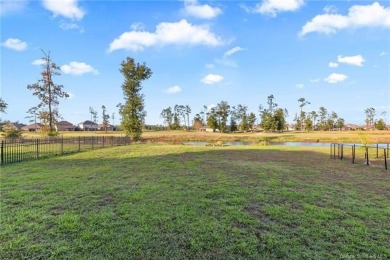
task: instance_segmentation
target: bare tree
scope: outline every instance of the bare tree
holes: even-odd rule
[[[43,70],[41,73],[41,79],[39,79],[37,83],[27,85],[27,88],[33,91],[33,95],[38,97],[40,102],[35,108],[41,111],[45,121],[47,121],[49,129],[49,133],[55,132],[54,124],[59,116],[58,106],[59,104],[59,98],[65,98],[70,97],[68,93],[62,90],[64,86],[53,83],[53,76],[60,76],[60,67],[55,64],[51,59],[50,52],[47,53],[42,50],[44,55],[41,59],[43,60]]]

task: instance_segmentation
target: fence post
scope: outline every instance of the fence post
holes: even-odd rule
[[[379,158],[379,145],[377,142],[376,147],[376,158]]]
[[[332,145],[334,144],[330,143],[330,159],[332,159]]]
[[[355,161],[355,144],[353,144],[352,149],[352,162],[354,165]]]
[[[344,145],[342,143],[341,146],[341,156],[340,160],[343,160],[343,149]]]
[[[81,150],[81,138],[79,135],[78,140],[78,149],[80,153]]]
[[[36,157],[38,160],[39,156],[39,139],[36,139]]]
[[[64,146],[64,138],[62,135],[61,144],[61,154],[65,153],[64,152],[63,150]]]
[[[340,144],[337,144],[337,159],[340,159]]]
[[[104,148],[105,141],[104,143],[105,140],[103,135],[102,140],[102,144]]]
[[[388,169],[387,162],[387,158],[386,149],[384,149],[384,155],[385,167],[386,171]]]
[[[333,159],[337,158],[336,157],[335,153],[336,155],[336,145],[334,142],[333,147]]]
[[[368,148],[366,145],[365,150],[365,154],[366,164],[368,167],[370,163],[369,160],[369,155]]]
[[[1,165],[5,164],[4,163],[4,148],[5,142],[3,141],[1,141]]]

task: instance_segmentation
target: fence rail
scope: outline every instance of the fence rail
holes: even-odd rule
[[[1,141],[1,166],[12,163],[55,156],[60,155],[84,151],[92,149],[130,144],[130,138],[126,137],[110,136],[89,136],[87,137],[75,137],[73,138],[53,137],[42,139],[31,139],[9,140],[5,140]]]
[[[390,144],[382,144],[366,145],[350,144],[334,143],[330,143],[330,159],[338,159],[342,160],[349,161],[354,164],[357,163],[361,163],[368,166],[375,166],[384,167],[387,171],[388,167],[389,157],[390,157],[389,152]]]

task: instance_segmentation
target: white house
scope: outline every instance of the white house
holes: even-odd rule
[[[98,124],[95,123],[91,121],[87,120],[85,121],[84,121],[78,124],[78,125],[81,130],[88,131],[94,131],[98,130]]]

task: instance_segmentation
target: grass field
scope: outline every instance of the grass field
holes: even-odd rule
[[[330,259],[388,259],[390,255],[390,173],[383,169],[329,159],[328,149],[267,146],[217,147],[193,147],[177,145],[138,144],[90,151],[77,154],[9,165],[1,168],[0,184],[1,192],[0,259],[67,258],[121,259],[125,258],[142,259],[168,258],[173,259],[203,259],[208,258],[231,259],[243,258],[254,259],[293,258]]]
[[[158,142],[163,143],[178,144],[187,141],[206,141],[210,142],[241,141],[250,141],[258,143],[265,140],[275,142],[330,142],[353,143],[367,143],[371,144],[380,143],[390,143],[390,131],[332,131],[300,132],[292,131],[280,133],[265,133],[261,132],[253,133],[211,133],[191,131],[192,132],[182,131],[145,131],[142,136],[143,142],[154,143]],[[60,135],[65,137],[76,136],[98,136],[107,135],[122,136],[125,134],[121,131],[107,132],[107,133],[99,131],[76,131],[74,132],[60,132]],[[26,138],[37,138],[41,137],[39,133],[27,132],[22,135]]]

